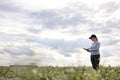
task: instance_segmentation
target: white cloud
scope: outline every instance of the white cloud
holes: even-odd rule
[[[75,1],[71,0],[29,0],[31,1],[27,0],[21,0],[17,1],[15,0],[11,0],[15,3],[17,4],[15,5],[19,5],[23,7],[24,8],[28,8],[34,10],[35,9],[39,10],[40,9],[47,9],[45,8],[49,9],[47,8],[52,9],[54,9],[63,8],[67,6],[69,4],[74,5],[70,3],[85,3],[89,5],[94,5],[92,4],[96,5],[99,5],[107,2],[112,1],[116,2],[120,0],[113,1],[115,0],[108,0],[110,1],[106,0],[96,0],[98,1],[94,0],[90,0],[92,1],[86,0],[73,0]]]
[[[0,66],[4,66],[2,65],[8,66],[13,59],[12,57],[11,59],[11,55],[7,53],[3,54],[0,54],[0,58],[1,58],[0,62]]]
[[[34,10],[47,9],[45,8],[49,9],[47,8],[52,9],[57,9],[63,7],[65,7],[67,4],[68,3],[72,1],[73,0],[29,0],[31,1],[27,0],[22,0],[18,1],[14,0],[13,3],[14,1],[17,5],[21,6],[26,9]]]

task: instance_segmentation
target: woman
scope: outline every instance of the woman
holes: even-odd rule
[[[98,42],[98,40],[97,36],[93,34],[94,35],[92,35],[88,38],[91,39],[93,42],[90,48],[86,49],[87,48],[84,48],[86,51],[91,52],[91,61],[93,69],[97,70],[98,69],[99,69],[100,55],[99,49],[100,47],[100,42]]]

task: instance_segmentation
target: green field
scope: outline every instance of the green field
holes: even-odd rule
[[[13,66],[9,67],[0,67],[0,80],[120,80],[120,67],[112,67],[110,66],[106,67],[100,66],[100,69],[98,71],[94,71],[91,67],[84,67],[86,66],[78,67],[43,67],[27,66]]]

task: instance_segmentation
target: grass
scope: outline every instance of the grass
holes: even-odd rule
[[[20,67],[16,66],[18,67],[0,67],[0,80],[120,80],[120,67],[115,67],[107,66],[109,67],[100,66],[100,69],[97,71],[95,71],[90,67],[83,66],[79,67],[38,67],[32,66]]]

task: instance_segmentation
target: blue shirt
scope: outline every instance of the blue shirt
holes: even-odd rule
[[[96,42],[92,43],[92,44],[89,50],[90,50],[92,56],[93,55],[99,55],[100,54],[99,50],[100,46],[100,43],[99,42]]]

